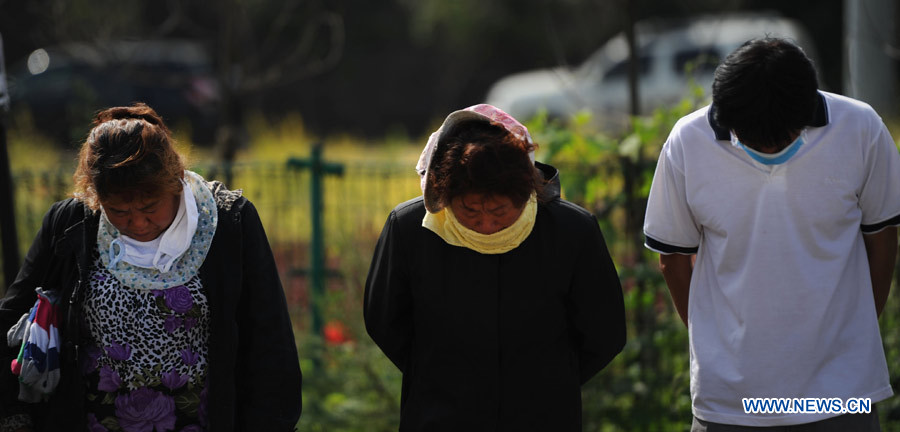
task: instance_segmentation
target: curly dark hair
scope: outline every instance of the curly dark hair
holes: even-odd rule
[[[92,128],[81,148],[78,159],[78,165],[74,174],[75,196],[92,209],[97,210],[101,200],[113,197],[129,200],[139,196],[153,196],[167,192],[178,194],[182,189],[181,181],[185,165],[183,157],[175,150],[170,132],[159,115],[144,103],[136,103],[130,106],[109,108],[98,113],[95,117]]]
[[[448,206],[455,197],[470,193],[477,193],[489,196],[504,196],[509,198],[515,206],[522,208],[533,193],[537,193],[539,201],[544,201],[543,191],[545,182],[541,173],[533,164],[528,154],[535,149],[535,145],[519,139],[501,127],[483,121],[469,121],[456,126],[453,130],[446,132],[442,137],[433,156],[427,180],[430,189],[442,206]]]
[[[735,132],[741,141],[752,147],[783,147],[790,143],[792,134],[806,126],[813,117],[818,101],[817,95],[818,83],[813,63],[798,46],[786,40],[777,38],[762,38],[748,41],[728,56],[716,69],[712,89],[712,97],[715,108],[715,121],[722,126]]]

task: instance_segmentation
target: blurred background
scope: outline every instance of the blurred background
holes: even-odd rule
[[[895,0],[555,0],[334,0],[115,1],[111,0],[0,0],[1,69],[0,78],[0,229],[4,255],[2,274],[8,284],[50,203],[69,195],[75,154],[97,109],[143,100],[163,114],[195,171],[242,190],[258,207],[277,258],[293,318],[304,374],[304,413],[298,428],[304,431],[368,431],[397,430],[400,374],[367,338],[362,321],[362,290],[375,241],[391,207],[420,194],[413,165],[429,133],[452,111],[481,102],[494,103],[526,123],[540,147],[538,158],[561,168],[564,196],[597,215],[625,287],[630,339],[624,353],[583,388],[585,431],[685,431],[690,420],[687,333],[674,312],[653,255],[642,248],[641,228],[645,202],[659,149],[675,120],[708,102],[712,72],[720,60],[746,39],[770,35],[795,39],[817,64],[821,89],[856,97],[873,105],[898,137],[898,8]],[[894,388],[900,386],[900,302],[895,292],[881,321]],[[885,430],[900,430],[900,403],[895,398],[878,405]]]

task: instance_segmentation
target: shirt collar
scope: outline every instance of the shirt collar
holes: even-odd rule
[[[810,122],[806,126],[819,127],[827,125],[828,121],[827,104],[824,96],[821,92],[817,92],[818,96],[814,115]],[[716,108],[714,104],[711,104],[707,114],[708,121],[715,134],[716,139],[719,140],[730,141],[730,134],[729,130],[721,126],[715,121],[714,116]]]

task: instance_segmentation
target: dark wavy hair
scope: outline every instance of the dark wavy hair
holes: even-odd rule
[[[432,160],[427,180],[430,189],[442,206],[448,206],[455,197],[470,193],[477,193],[489,196],[504,196],[509,198],[516,207],[522,207],[533,193],[537,193],[539,200],[544,201],[543,191],[545,182],[542,175],[529,158],[529,152],[535,149],[535,145],[519,139],[501,127],[480,121],[468,121],[457,126],[443,135]]]
[[[818,83],[813,63],[798,46],[786,40],[777,38],[762,38],[748,41],[728,56],[716,69],[712,86],[712,97],[715,108],[714,119],[719,125],[733,131],[741,141],[752,147],[771,147],[782,148],[790,142],[791,134],[805,127],[813,117],[818,101],[817,95]]]
[[[101,201],[114,196],[128,201],[140,196],[153,196],[167,192],[178,194],[182,189],[181,181],[186,163],[174,147],[170,132],[159,115],[146,104],[137,103],[130,106],[110,108],[99,112],[95,117],[92,128],[81,148],[78,159],[78,165],[74,174],[75,196],[92,209],[97,210]]]

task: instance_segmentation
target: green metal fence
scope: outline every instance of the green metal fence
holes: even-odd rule
[[[336,162],[322,160],[319,148],[315,146],[312,155],[283,162],[263,162],[241,163],[229,165],[201,164],[191,168],[210,180],[227,180],[228,188],[243,190],[243,194],[257,207],[278,264],[287,298],[297,318],[296,325],[318,333],[326,319],[341,315],[343,303],[351,303],[359,295],[374,245],[389,212],[396,204],[419,195],[418,179],[411,165],[391,162]],[[18,170],[13,173],[17,228],[23,257],[39,228],[44,214],[52,203],[71,195],[72,167],[62,167],[38,172]],[[339,292],[344,301],[329,303],[321,294],[327,290]]]
[[[208,179],[227,180],[228,187],[241,190],[257,206],[277,262],[301,347],[305,371],[322,363],[322,369],[305,377],[305,430],[336,430],[321,425],[338,424],[346,418],[337,401],[346,396],[347,404],[364,413],[366,427],[345,430],[396,430],[397,401],[399,396],[399,372],[365,339],[361,316],[363,286],[374,245],[390,210],[397,204],[420,195],[418,179],[410,163],[325,161],[314,154],[288,161],[243,163],[227,166],[204,164],[192,168]],[[651,271],[655,257],[643,258],[646,262],[617,261],[623,283],[629,323],[629,342],[624,352],[600,375],[583,388],[585,430],[602,430],[600,425],[615,424],[622,430],[671,430],[682,427],[691,414],[687,385],[687,339],[685,329],[672,312],[663,283],[645,278],[646,291],[632,288],[642,277],[638,270]],[[18,232],[23,256],[39,227],[44,213],[52,202],[66,197],[71,189],[71,166],[38,172],[14,171]],[[342,321],[360,340],[356,348],[328,350],[309,345],[311,335],[322,335],[321,326],[331,321]],[[561,166],[563,186],[575,200],[591,181],[611,181],[612,176],[573,166]],[[881,321],[887,357],[894,360],[900,353],[900,322],[895,314],[885,313]],[[618,238],[613,209],[620,208],[620,203],[610,202],[591,210],[600,217],[610,247],[625,242]],[[889,400],[879,405],[885,430],[894,430],[900,422],[900,402]],[[638,310],[654,318],[652,325],[640,325]],[[898,311],[900,300],[896,294],[889,299],[888,311]],[[892,383],[899,385],[898,371],[892,368]],[[313,258],[312,250],[322,252]]]

